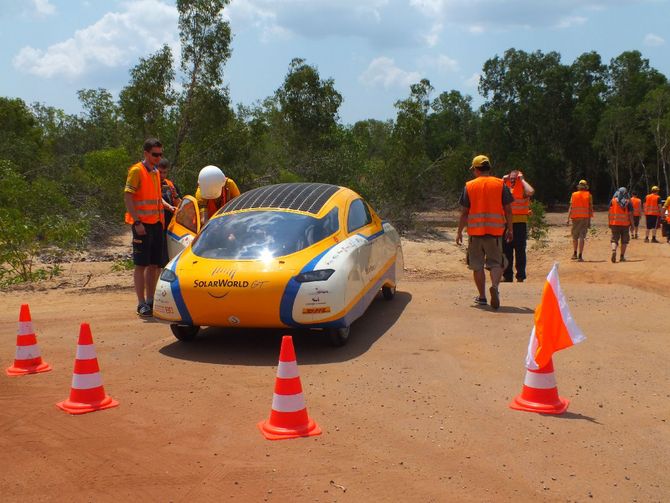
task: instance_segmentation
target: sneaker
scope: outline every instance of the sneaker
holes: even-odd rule
[[[505,277],[500,281],[505,282],[511,282],[509,283],[513,282],[513,278],[509,278]]]
[[[151,317],[152,315],[152,308],[147,303],[143,303],[137,306],[137,314],[142,317]]]
[[[153,298],[151,301],[147,301],[146,303],[150,308],[153,312],[153,307],[154,303]]]
[[[616,252],[612,252],[611,257],[611,261],[612,263],[616,263]]]
[[[653,243],[659,243],[659,242],[654,236],[651,241]]]
[[[578,260],[578,257],[576,253],[571,257],[571,260]]]
[[[645,237],[644,242],[647,243],[649,242],[649,238],[647,237]]]
[[[619,261],[621,262],[625,262],[626,260],[624,256],[622,255],[621,254],[620,259]]]
[[[524,282],[525,280],[525,278],[517,278],[517,282]]]
[[[491,287],[489,290],[491,296],[491,300],[490,304],[493,309],[498,309],[500,306],[500,301],[498,289],[495,287]]]
[[[478,305],[487,305],[487,299],[482,297],[475,297],[474,299],[474,303]]]
[[[581,255],[580,255],[577,260],[579,261],[577,262],[584,262],[584,260]]]

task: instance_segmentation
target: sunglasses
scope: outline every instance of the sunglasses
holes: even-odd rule
[[[153,157],[162,157],[163,153],[161,152],[152,152],[149,154]]]

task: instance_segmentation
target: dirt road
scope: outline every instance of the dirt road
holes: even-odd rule
[[[502,305],[498,312],[471,305],[476,291],[463,262],[463,250],[454,244],[454,228],[441,227],[442,238],[405,240],[407,276],[392,303],[379,298],[352,328],[352,339],[344,348],[333,348],[315,334],[294,334],[295,346],[309,413],[324,431],[319,437],[273,442],[263,439],[255,424],[269,415],[281,332],[208,330],[192,344],[177,343],[165,325],[135,318],[130,272],[110,272],[111,263],[76,263],[66,267],[66,275],[41,290],[0,292],[0,362],[4,369],[12,363],[19,305],[29,302],[42,355],[54,368],[53,372],[18,378],[0,377],[0,501],[353,501],[670,501],[670,379],[668,338],[670,245],[632,242],[626,263],[610,264],[605,215],[598,214],[596,231],[587,244],[584,263],[570,262],[571,248],[564,214],[550,214],[550,241],[540,250],[529,245],[529,281],[501,285]],[[567,413],[558,417],[513,411],[506,405],[522,388],[526,347],[543,282],[554,260],[559,260],[561,282],[576,321],[587,335],[587,341],[554,356],[559,393],[572,401]],[[90,321],[106,390],[122,404],[117,408],[80,416],[68,416],[53,405],[68,396],[79,322]],[[454,216],[437,216],[438,228]]]

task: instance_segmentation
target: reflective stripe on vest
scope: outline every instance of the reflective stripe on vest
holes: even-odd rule
[[[137,192],[133,193],[133,199],[134,207],[140,221],[149,224],[154,224],[158,222],[163,222],[162,192],[161,185],[160,176],[157,169],[149,172],[141,161],[131,167],[131,169],[137,166],[140,167],[140,182]],[[126,211],[125,218],[126,223],[133,224],[133,217]]]
[[[615,198],[613,198],[609,210],[609,226],[622,226],[626,227],[630,225],[630,220],[628,207],[622,209]]]
[[[513,188],[511,182],[508,178],[505,183],[510,189],[514,198],[514,200],[511,205],[513,215],[528,215],[530,208],[530,198],[524,196],[524,190],[522,182],[518,179]]]
[[[660,215],[659,202],[660,196],[656,194],[648,194],[645,199],[644,210],[645,215],[656,216]]]
[[[641,209],[642,203],[640,198],[635,197],[631,197],[631,202],[633,205],[633,216],[637,217],[641,216]]]
[[[503,235],[505,227],[505,215],[502,202],[503,182],[501,179],[491,176],[481,176],[466,183],[466,189],[470,205],[467,228],[468,235],[473,236],[491,235],[495,236],[499,236]]]
[[[590,202],[590,193],[587,191],[577,191],[572,194],[571,199],[571,209],[569,217],[572,219],[587,219],[592,217]]]

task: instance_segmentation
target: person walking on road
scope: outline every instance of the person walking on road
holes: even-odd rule
[[[664,203],[663,207],[665,218],[663,225],[663,229],[665,232],[666,242],[670,245],[670,194]]]
[[[632,230],[632,239],[638,239],[638,235],[639,223],[641,218],[642,210],[642,202],[638,195],[636,191],[632,191],[630,200],[633,206],[633,213],[634,227]]]
[[[656,243],[660,242],[656,238],[656,234],[660,216],[660,199],[659,192],[660,190],[658,186],[653,186],[651,189],[651,193],[646,196],[644,206],[644,211],[646,223],[645,243],[649,242],[649,235],[651,230],[652,238],[651,242]]]
[[[143,143],[144,159],[129,168],[124,191],[124,202],[126,207],[125,222],[132,225],[132,236],[134,271],[133,275],[135,291],[138,300],[137,313],[144,317],[152,317],[153,301],[158,275],[163,259],[164,222],[161,183],[157,165],[163,154],[162,144],[158,139],[150,138]]]
[[[568,214],[567,225],[572,219],[572,228],[571,232],[573,244],[573,253],[572,260],[583,261],[583,251],[587,232],[590,226],[593,215],[593,207],[592,196],[589,191],[587,181],[582,179],[577,186],[577,191],[572,193]]]
[[[616,263],[616,254],[618,243],[621,242],[620,262],[625,262],[625,252],[630,239],[629,230],[634,228],[633,211],[633,206],[629,198],[625,187],[620,187],[614,194],[609,206],[609,225],[611,232],[611,247],[612,251],[611,258],[611,263]]]
[[[506,240],[503,244],[503,250],[507,260],[507,266],[503,274],[503,282],[512,282],[514,273],[513,269],[516,268],[516,278],[518,282],[523,282],[526,278],[526,256],[527,234],[527,224],[530,211],[530,197],[534,195],[535,191],[533,187],[526,181],[522,172],[517,170],[513,170],[508,174],[502,177],[505,184],[512,193],[514,200],[511,205],[512,212],[513,232],[513,241],[508,243]]]
[[[473,272],[473,276],[479,295],[474,299],[477,305],[487,305],[487,300],[485,291],[486,283],[485,268],[490,271],[491,286],[489,292],[491,296],[490,304],[493,309],[498,309],[500,305],[499,284],[506,264],[502,248],[503,239],[510,243],[513,239],[512,211],[511,206],[514,198],[503,180],[492,175],[489,158],[483,155],[477,155],[473,160],[470,169],[474,171],[475,179],[467,182],[460,198],[461,212],[457,233],[456,242],[460,246],[463,241],[463,229],[467,226],[468,238],[467,261],[468,266]]]

